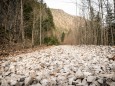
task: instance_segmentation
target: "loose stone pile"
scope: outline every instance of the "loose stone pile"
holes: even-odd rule
[[[109,62],[108,58],[111,58],[114,54],[115,56],[115,48],[113,48],[109,46],[95,46],[91,45],[87,46],[86,45],[78,46],[61,45],[59,45],[61,46],[55,46],[44,50],[36,51],[31,53],[19,55],[14,57],[10,57],[1,61],[0,62],[0,86],[115,86],[115,62],[111,60]]]

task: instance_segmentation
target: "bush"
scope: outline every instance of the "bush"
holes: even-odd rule
[[[63,42],[65,37],[65,33],[63,32],[61,36],[61,42]]]
[[[58,39],[55,37],[45,37],[44,39],[44,43],[48,45],[58,45],[59,43]]]

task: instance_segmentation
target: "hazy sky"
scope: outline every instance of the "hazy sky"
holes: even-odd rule
[[[72,2],[76,2],[76,0],[43,0],[47,3],[48,7],[52,8],[61,9],[62,9],[66,12],[72,15],[76,15],[76,4],[74,3],[69,3]],[[78,0],[78,1],[79,1],[80,0]]]
[[[82,12],[80,11],[82,11],[80,7],[80,5],[77,6],[77,13],[76,10],[76,1],[77,1],[78,4],[80,4],[80,1],[82,0],[45,0],[43,1],[46,2],[48,7],[57,9],[61,9],[68,13],[72,15],[77,15],[75,14],[79,15],[83,15],[81,14]],[[111,4],[112,2],[113,4],[113,0],[109,0]],[[88,10],[85,10],[85,15],[87,11]],[[97,7],[94,6],[95,10]],[[95,2],[98,0],[94,0]]]

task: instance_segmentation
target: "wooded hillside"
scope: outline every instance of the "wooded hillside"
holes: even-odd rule
[[[68,14],[61,10],[55,9],[51,9],[47,7],[46,2],[45,4],[43,0],[36,1],[38,0],[12,0],[3,0],[5,1],[0,1],[0,47],[2,51],[6,48],[9,47],[8,49],[17,47],[22,48],[34,47],[34,46],[43,44],[48,45],[59,44],[59,42],[62,44],[77,44],[82,45],[80,44],[95,45],[115,45],[115,3],[112,3],[108,0],[107,1],[103,0],[97,0],[96,2],[92,0],[85,0],[81,1],[81,8],[79,8],[81,14],[79,18],[79,16],[73,16]],[[115,2],[114,0],[112,1]]]
[[[1,1],[0,2],[0,43],[2,50],[6,47],[10,47],[10,46],[18,44],[19,45],[24,48],[29,47],[34,47],[36,45],[40,45],[48,42],[46,41],[44,41],[44,39],[48,39],[48,37],[53,37],[49,39],[56,40],[55,36],[54,38],[52,32],[52,30],[56,28],[55,27],[53,22],[53,18],[50,10],[47,6],[43,1],[31,0],[3,0]],[[49,33],[50,33],[50,35],[46,34]]]
[[[52,14],[54,21],[55,26],[54,33],[57,37],[59,41],[63,44],[77,44],[75,43],[79,40],[76,39],[77,31],[77,30],[80,26],[81,25],[85,27],[85,21],[82,17],[78,16],[74,16],[67,13],[62,10],[58,9],[51,9]],[[78,23],[76,26],[76,21]]]

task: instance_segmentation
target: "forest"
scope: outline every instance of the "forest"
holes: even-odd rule
[[[21,47],[32,47],[36,45],[47,44],[45,45],[59,44],[59,38],[58,40],[54,33],[53,35],[53,29],[54,31],[55,27],[52,14],[50,8],[47,7],[46,3],[42,1],[32,0],[27,0],[29,1],[24,0],[20,1],[20,0],[15,1],[5,0],[4,1],[0,1],[0,39],[1,49],[7,47],[9,47],[13,45],[21,45]],[[114,0],[113,1],[105,0],[98,0],[95,2],[96,1],[86,0],[82,0],[81,3],[81,5],[78,4],[79,7],[80,5],[80,14],[83,16],[81,17],[83,21],[84,22],[79,21],[75,21],[76,37],[77,41],[76,44],[86,44],[91,45],[89,44],[98,45],[114,45],[115,43],[115,9],[115,5],[111,2],[115,2]],[[85,24],[83,26],[82,22],[83,23]],[[86,13],[84,12],[87,11]]]
[[[115,45],[115,1],[109,0],[95,0],[97,1],[89,0],[82,0],[82,4],[81,11],[80,10],[82,17],[83,15],[84,21],[85,26],[84,27],[81,22],[81,25],[79,25],[78,24],[79,28],[77,32],[77,39],[79,39],[78,42],[78,44],[85,44],[102,45]],[[76,24],[77,25],[77,21]],[[79,7],[79,4],[78,5]]]
[[[2,0],[4,1],[0,1],[0,41],[1,49],[8,48],[18,45],[22,48],[34,47],[35,45],[48,44],[48,42],[51,41],[49,44],[57,44],[58,42],[55,36],[53,36],[53,32],[52,32],[55,27],[53,22],[53,18],[50,10],[47,6],[43,1],[31,0]],[[44,40],[45,39],[47,40]]]
[[[63,1],[57,0],[0,0],[0,86],[115,86],[115,0],[73,0],[75,1],[70,0],[61,0]],[[72,15],[65,12],[62,8],[66,8],[67,3],[71,3],[75,5],[76,9],[76,15]],[[59,6],[57,9],[50,6],[51,4],[55,6]],[[60,6],[62,3],[66,3],[66,5]],[[71,2],[65,2],[69,1]]]

